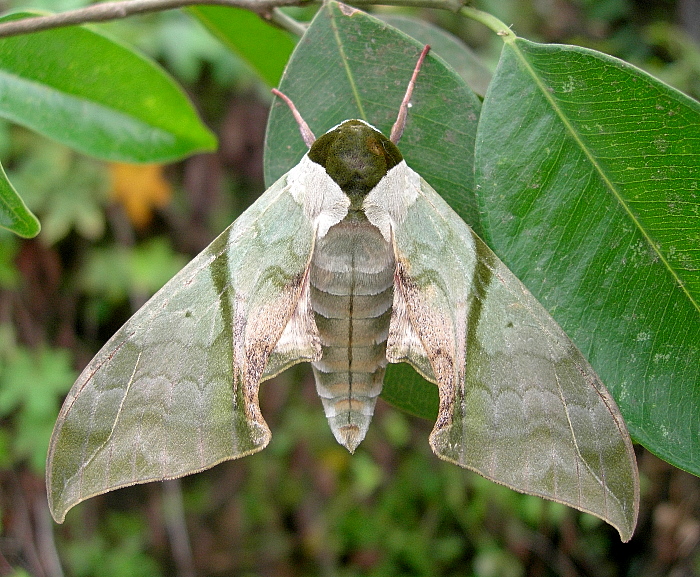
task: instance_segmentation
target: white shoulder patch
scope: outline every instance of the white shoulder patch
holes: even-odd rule
[[[421,179],[419,175],[405,164],[403,160],[391,169],[365,198],[363,205],[363,209],[369,221],[378,228],[386,241],[391,243],[391,229],[402,223],[410,206],[414,203],[420,193]]]
[[[317,238],[323,238],[331,227],[344,219],[348,212],[350,201],[337,184],[326,172],[322,166],[309,159],[306,154],[299,163],[289,171],[287,179],[290,193],[294,199],[303,207],[305,215],[314,223],[314,227],[317,231]]]

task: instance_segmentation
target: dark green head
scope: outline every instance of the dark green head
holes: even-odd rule
[[[400,163],[403,158],[396,145],[381,133],[364,122],[357,120],[348,120],[319,138],[312,145],[308,154],[311,160],[324,167],[327,173],[349,197],[353,205],[360,205],[362,200],[386,174],[388,170]]]

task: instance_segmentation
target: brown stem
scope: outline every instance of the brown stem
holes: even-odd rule
[[[156,0],[125,0],[100,3],[74,10],[61,13],[14,20],[0,24],[0,38],[73,25],[108,21],[145,13],[175,9],[196,5],[212,5],[236,7],[247,9],[260,13],[269,11],[276,7],[304,4],[306,0]]]
[[[37,16],[0,23],[0,38],[35,32],[50,29],[81,24],[103,22],[140,14],[181,8],[198,5],[211,5],[243,8],[269,17],[275,8],[287,6],[298,6],[318,1],[316,0],[123,0],[105,2],[66,12],[42,16]],[[433,8],[457,11],[469,0],[381,0],[381,4]],[[353,4],[362,5],[375,3],[377,0],[354,0]],[[291,30],[296,33],[302,32],[301,27]]]

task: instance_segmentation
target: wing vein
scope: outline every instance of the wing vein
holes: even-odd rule
[[[92,462],[112,438],[121,414],[122,414],[124,404],[129,393],[141,358],[142,353],[140,350],[131,375],[131,376],[127,384],[118,409],[115,416],[109,435],[93,452],[80,467],[81,486],[84,471]]]

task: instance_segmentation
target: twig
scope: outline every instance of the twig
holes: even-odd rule
[[[287,30],[300,37],[304,34],[307,28],[307,25],[292,18],[277,8],[274,8],[269,15],[262,14],[264,18],[268,18],[272,22],[283,29]]]
[[[460,11],[462,15],[479,22],[488,27],[502,37],[503,42],[512,42],[516,40],[517,36],[512,32],[508,26],[492,15],[488,13],[469,6],[463,6]]]
[[[171,548],[176,565],[178,577],[194,577],[195,571],[191,546],[186,524],[181,483],[181,479],[173,479],[162,482],[163,496],[163,509],[165,525],[170,541]]]
[[[315,2],[317,0],[124,0],[105,2],[61,13],[14,20],[0,24],[0,38],[41,31],[56,28],[89,23],[94,23],[126,18],[133,15],[176,9],[197,5],[208,5],[236,7],[250,10],[276,21],[283,20],[282,16],[274,14],[274,9],[286,6],[297,6]],[[457,12],[469,0],[378,0],[352,0],[353,4],[360,5],[377,4],[409,6],[451,10]],[[284,27],[288,27],[289,22],[284,21]],[[303,32],[300,27],[294,32]]]
[[[33,510],[37,548],[41,557],[42,565],[48,576],[55,577],[63,577],[64,574],[55,544],[53,528],[54,527],[50,512],[47,505],[45,492],[33,492],[31,499],[31,506]]]
[[[32,17],[19,20],[15,20],[0,24],[0,38],[79,24],[102,22],[125,18],[129,16],[147,13],[181,8],[194,5],[212,5],[236,7],[247,9],[260,13],[269,11],[276,7],[305,4],[305,0],[157,0],[125,0],[106,2],[88,6],[83,8],[50,15]]]

